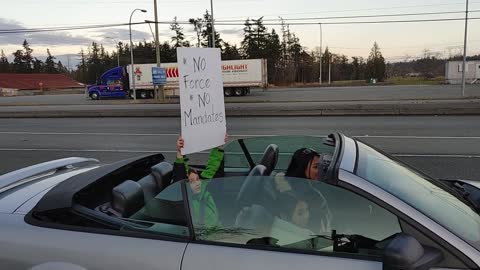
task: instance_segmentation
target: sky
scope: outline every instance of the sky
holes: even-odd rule
[[[279,16],[285,19],[316,18],[308,21],[316,23],[311,25],[290,25],[290,30],[295,33],[307,50],[316,50],[320,45],[320,28],[318,22],[322,22],[322,48],[328,46],[332,52],[353,56],[367,57],[375,40],[387,61],[398,61],[420,57],[427,50],[439,56],[446,56],[462,53],[464,32],[464,21],[457,21],[375,24],[363,24],[357,23],[361,21],[465,18],[465,1],[455,0],[339,0],[335,1],[315,0],[213,0],[215,21],[219,22],[229,20],[237,20],[238,25],[217,25],[216,29],[224,40],[239,45],[243,35],[242,24],[245,19],[263,17],[266,23],[278,23]],[[146,20],[154,20],[153,0],[23,0],[15,2],[0,0],[2,7],[0,18],[0,30],[29,28],[128,23],[131,12],[137,8],[146,9],[147,13],[135,12],[131,22],[142,22]],[[65,64],[69,60],[73,66],[81,49],[87,50],[88,46],[94,41],[101,43],[109,51],[115,50],[116,41],[128,42],[129,34],[128,26],[86,30],[48,32],[24,34],[0,34],[0,48],[11,58],[12,53],[21,47],[22,40],[27,39],[34,50],[33,54],[41,60],[45,57],[47,49]],[[210,0],[180,0],[174,1],[158,0],[159,21],[170,21],[176,16],[179,21],[186,21],[190,18],[201,17],[205,10],[210,10]],[[471,19],[469,23],[467,54],[480,54],[480,20]],[[362,18],[326,19],[326,17],[334,17],[443,12],[458,12],[464,12],[438,15]],[[148,25],[132,25],[132,34],[134,41],[153,40],[152,34]],[[480,18],[480,1],[470,0],[470,18]],[[169,41],[173,33],[167,25],[160,25],[160,42]],[[194,41],[193,26],[183,25],[188,40]],[[280,33],[280,26],[267,24],[268,30],[275,29]],[[352,24],[331,25],[332,22],[357,22]]]

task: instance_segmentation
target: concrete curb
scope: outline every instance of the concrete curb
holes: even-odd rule
[[[346,104],[337,103],[333,104],[323,103],[299,104],[275,103],[268,106],[261,106],[261,104],[226,104],[226,113],[227,117],[252,117],[261,116],[265,117],[292,116],[356,116],[407,115],[480,115],[480,102],[458,102],[419,102],[399,103],[392,102],[376,103],[357,103],[353,102]],[[76,106],[72,107],[56,106],[47,109],[36,107],[9,108],[11,110],[0,110],[0,118],[67,118],[114,117],[179,117],[180,113],[179,106],[165,106],[159,105],[139,108],[107,106],[93,109],[88,106]]]

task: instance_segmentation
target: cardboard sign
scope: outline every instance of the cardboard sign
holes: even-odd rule
[[[182,152],[183,155],[201,151],[215,147],[224,144],[224,139],[226,132],[226,122],[221,62],[220,49],[216,48],[177,48],[177,56],[179,75],[179,81],[181,112],[181,133],[185,143]]]

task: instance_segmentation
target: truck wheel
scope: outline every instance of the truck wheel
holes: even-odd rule
[[[99,98],[99,96],[97,92],[94,92],[90,94],[91,99],[94,100],[98,100]]]
[[[234,92],[235,96],[243,96],[244,94],[244,90],[241,88],[235,88]]]
[[[224,96],[229,97],[233,95],[233,92],[231,88],[225,88],[224,91]]]
[[[148,95],[146,91],[141,91],[140,94],[140,98],[145,99],[149,96]]]
[[[132,99],[134,99],[134,94],[132,90],[129,94],[129,97]]]

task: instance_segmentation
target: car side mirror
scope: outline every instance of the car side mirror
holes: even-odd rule
[[[441,251],[431,247],[423,246],[412,236],[404,233],[400,233],[384,248],[383,261],[383,270],[426,270],[431,268],[443,259],[443,255]]]

